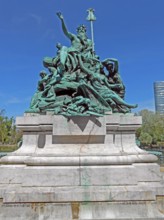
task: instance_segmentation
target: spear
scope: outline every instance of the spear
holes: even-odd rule
[[[87,20],[90,21],[91,27],[91,36],[93,44],[92,45],[92,52],[94,52],[94,38],[93,25],[93,21],[97,20],[96,19],[95,15],[94,14],[94,9],[90,8],[86,11],[88,12]]]

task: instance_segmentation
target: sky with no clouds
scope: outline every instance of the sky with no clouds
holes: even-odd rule
[[[31,98],[36,90],[39,77],[39,73],[44,67],[42,62],[45,56],[56,57],[56,43],[59,42],[63,45],[69,46],[70,42],[63,33],[61,28],[61,24],[55,12],[61,11],[65,19],[69,31],[76,34],[76,29],[79,24],[85,24],[87,28],[88,37],[91,38],[90,27],[90,23],[86,20],[88,8],[94,8],[97,20],[94,23],[94,28],[95,50],[101,60],[108,57],[118,59],[120,67],[120,73],[126,88],[126,93],[125,100],[130,103],[136,103],[139,105],[135,112],[145,109],[154,110],[154,103],[153,82],[158,81],[164,81],[164,0],[27,0],[0,0],[0,70],[0,110],[5,109],[7,116],[21,116],[29,107]]]

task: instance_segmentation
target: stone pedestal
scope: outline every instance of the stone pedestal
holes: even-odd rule
[[[147,153],[136,146],[135,139],[135,132],[137,128],[141,126],[141,118],[137,117],[132,114],[117,114],[100,117],[75,116],[69,117],[49,115],[37,115],[27,114],[23,117],[18,117],[16,121],[17,127],[23,131],[23,145],[16,151],[1,159],[0,174],[0,196],[1,200],[0,211],[0,219],[13,220],[22,220],[26,219],[33,220],[43,219],[48,220],[73,220],[77,219],[81,220],[132,219],[147,219],[157,220],[164,219],[164,182],[161,175],[159,166],[155,163],[157,160],[156,156]]]

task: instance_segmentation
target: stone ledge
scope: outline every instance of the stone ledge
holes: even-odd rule
[[[104,156],[105,155],[97,156],[93,155],[89,156],[82,153],[81,154],[72,156],[68,154],[64,156],[58,155],[51,156],[43,153],[40,155],[32,156],[32,154],[27,156],[19,155],[21,156],[14,155],[10,155],[5,157],[1,159],[0,163],[3,164],[24,164],[32,166],[84,166],[90,166],[97,165],[95,166],[102,165],[123,165],[127,164],[127,165],[135,163],[148,162],[156,162],[157,160],[156,156],[148,154],[128,155],[121,155],[123,156],[118,155]]]
[[[160,211],[157,204],[154,202],[144,202],[138,201],[134,202],[126,201],[124,202],[85,202],[81,203],[77,202],[67,203],[18,203],[12,204],[12,203],[0,205],[0,219],[15,220],[22,220],[26,219],[31,220],[39,220],[41,215],[43,219],[52,220],[110,220],[164,220],[164,215]]]

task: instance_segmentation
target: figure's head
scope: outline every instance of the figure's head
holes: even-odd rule
[[[62,47],[61,43],[57,43],[56,46],[56,47],[59,51]]]
[[[102,63],[106,68],[108,71],[113,71],[113,63],[108,59],[104,60]]]
[[[43,78],[47,75],[46,71],[45,70],[41,70],[43,71],[40,71],[40,77]]]
[[[80,34],[86,34],[86,29],[85,25],[81,25],[77,27],[77,33]]]
[[[108,71],[112,71],[113,69],[113,64],[112,63],[108,63],[106,64],[106,68]]]

